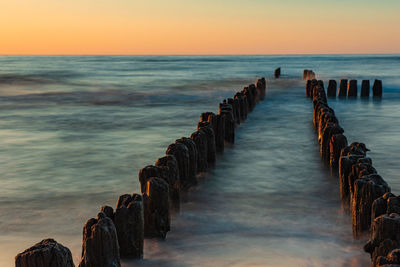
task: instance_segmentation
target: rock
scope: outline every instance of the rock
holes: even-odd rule
[[[382,81],[380,80],[375,80],[373,86],[372,90],[373,92],[373,97],[382,97]]]
[[[114,216],[114,223],[116,228],[118,240],[120,251],[120,256],[123,258],[136,258],[140,259],[143,258],[144,230],[144,214],[142,196],[137,194],[132,195],[127,194],[125,195],[121,195],[118,200]]]
[[[166,171],[162,172],[163,177],[162,178],[168,183],[169,187],[170,203],[174,209],[179,210],[180,206],[180,187],[181,189],[178,164],[176,158],[172,155],[167,155],[161,158],[160,158],[155,162],[155,166],[161,167],[165,167],[161,169],[165,170],[167,167]],[[144,193],[143,190],[142,193]]]
[[[274,75],[274,76],[276,79],[280,77],[281,73],[281,68],[280,67],[276,69],[275,68]]]
[[[213,114],[208,117],[208,121],[211,125],[213,129],[215,137],[215,139],[216,151],[220,153],[224,151],[225,128],[225,116],[220,114],[217,115]],[[238,101],[240,105],[240,101],[238,99]],[[239,108],[241,108],[240,106],[239,104]]]
[[[195,143],[192,139],[185,137],[183,137],[175,141],[175,144],[180,143],[184,145],[188,148],[189,154],[189,168],[188,172],[189,176],[189,179],[193,185],[197,184],[197,178],[196,178],[198,171],[197,172],[198,157],[198,153],[197,148]]]
[[[389,214],[385,214],[378,217],[373,220],[371,227],[371,237],[369,241],[365,244],[364,249],[367,252],[371,254],[371,258],[373,263],[377,262],[378,256],[386,256],[386,251],[390,251],[394,247],[398,247],[400,243],[400,216],[395,213]]]
[[[348,80],[346,79],[342,79],[340,82],[339,90],[338,94],[339,98],[345,98],[347,94]]]
[[[30,248],[19,254],[15,257],[15,266],[18,267],[74,267],[72,255],[69,249],[58,243],[53,239],[45,239]]]
[[[266,91],[266,81],[264,77],[261,77],[263,78],[257,80],[256,82],[256,86],[259,97],[260,100],[264,100],[265,99]]]
[[[147,181],[145,193],[143,193],[144,213],[144,233],[145,237],[157,237],[165,239],[168,231],[170,231],[170,225],[169,202],[169,195],[168,184],[161,178],[154,177]]]
[[[206,134],[207,138],[207,156],[208,166],[210,167],[215,165],[216,159],[216,152],[215,137],[213,129],[211,127],[210,123],[206,122],[201,122],[199,123],[198,124],[198,130],[201,130]]]
[[[369,229],[371,222],[371,215],[372,205],[374,200],[385,194],[386,192],[390,192],[390,188],[384,180],[377,174],[371,174],[358,179],[354,183],[354,193],[351,197],[352,210],[352,214],[353,234],[356,238],[361,236],[361,233]]]
[[[338,83],[334,80],[329,80],[329,82],[327,90],[327,96],[332,98],[336,98],[337,84]]]
[[[369,97],[370,93],[370,81],[368,80],[364,80],[362,81],[361,92],[361,97]]]
[[[87,221],[83,229],[83,235],[82,258],[79,267],[120,267],[120,258],[118,241],[116,229],[112,220],[106,216],[102,211],[98,215],[97,219],[92,218]]]
[[[179,172],[180,182],[181,189],[186,189],[197,183],[197,179],[196,181],[191,180],[192,177],[189,176],[189,167],[190,157],[189,150],[184,144],[180,143],[177,143],[169,145],[166,151],[166,155],[173,155],[175,158],[177,162]]]
[[[340,154],[342,149],[348,146],[347,138],[342,134],[335,134],[331,136],[330,144],[330,163],[332,170],[336,171],[338,169],[339,165]]]
[[[357,80],[350,80],[349,84],[348,85],[347,96],[350,97],[357,97]]]
[[[197,163],[197,170],[200,172],[204,172],[206,171],[208,167],[207,154],[207,135],[201,130],[195,131],[197,132],[192,133],[191,138],[194,142],[196,145],[197,150],[198,154]]]

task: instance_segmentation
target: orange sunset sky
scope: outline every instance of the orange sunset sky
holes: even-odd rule
[[[400,0],[395,0],[295,0],[241,0],[204,0],[200,1],[184,0],[150,0],[144,1],[126,0],[3,0],[0,9],[0,54],[235,54],[279,54],[374,53],[400,53]]]

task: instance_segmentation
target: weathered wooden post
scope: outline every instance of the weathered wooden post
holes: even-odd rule
[[[347,94],[348,98],[358,97],[357,96],[357,80],[350,80],[348,85],[348,89]]]
[[[246,99],[245,101],[245,97],[243,93],[241,92],[237,92],[234,97],[236,99],[238,99],[239,103],[240,112],[241,120],[242,121],[246,120],[248,111],[248,104]]]
[[[184,145],[188,148],[189,154],[189,180],[194,184],[192,185],[197,184],[197,177],[196,179],[197,172],[198,156],[198,152],[196,146],[196,145],[192,139],[184,137],[181,138],[175,141],[175,144],[180,143]]]
[[[338,95],[339,98],[345,98],[347,94],[348,80],[346,79],[342,79],[340,82],[339,90]]]
[[[191,139],[195,142],[198,154],[197,163],[197,169],[199,173],[204,172],[206,171],[208,167],[207,154],[207,136],[205,132],[201,130],[199,130],[191,134]]]
[[[281,68],[280,67],[276,69],[275,68],[274,75],[275,79],[279,78],[281,74]]]
[[[197,180],[192,180],[189,174],[189,165],[190,159],[189,150],[184,144],[180,143],[175,143],[170,145],[169,145],[166,151],[166,155],[173,155],[177,161],[179,173],[181,190],[182,189],[186,189],[193,185],[197,184]]]
[[[19,254],[15,258],[15,266],[18,267],[74,267],[72,256],[70,250],[57,242],[53,239],[45,239]]]
[[[369,241],[365,244],[364,249],[367,252],[371,254],[371,260],[374,265],[380,256],[386,256],[387,252],[399,247],[400,243],[400,215],[396,213],[392,213],[390,214],[385,214],[378,217],[373,220],[371,228],[371,237]]]
[[[225,141],[226,141],[233,144],[234,143],[235,131],[235,126],[234,117],[231,105],[226,103],[220,103],[219,108],[219,115],[224,115],[225,117]]]
[[[370,93],[370,81],[368,80],[364,80],[362,81],[361,92],[361,97],[367,97],[365,98],[369,97]]]
[[[174,209],[180,209],[180,187],[181,189],[179,172],[178,163],[174,155],[167,155],[160,158],[155,162],[155,166],[160,167],[165,167],[160,169],[165,171],[160,174],[165,176],[163,177],[169,185],[170,202]],[[157,175],[155,176],[154,175],[151,177],[158,177]]]
[[[111,266],[120,267],[120,258],[118,241],[116,229],[112,220],[105,215],[102,211],[97,215],[97,219],[93,218],[89,219],[85,224],[83,230],[83,235],[82,258],[79,267],[107,267]]]
[[[168,184],[162,179],[157,177],[153,177],[147,181],[145,193],[143,193],[144,213],[144,237],[157,237],[165,239],[168,231],[170,231],[170,224],[169,201],[169,195]]]
[[[373,92],[373,97],[378,97],[378,98],[382,97],[382,81],[376,79],[374,82],[372,90]]]
[[[233,113],[236,126],[237,125],[239,125],[241,121],[240,109],[239,102],[237,99],[228,98],[228,99],[227,103],[231,105],[233,110],[232,109]]]
[[[123,258],[135,258],[139,259],[143,258],[144,230],[144,212],[142,196],[138,194],[129,195],[129,194],[119,196],[113,220],[116,228],[120,252],[120,256]]]
[[[340,154],[342,149],[348,146],[347,137],[342,134],[334,134],[336,135],[332,135],[330,142],[330,165],[333,171],[335,171],[338,169],[339,163]]]
[[[264,100],[266,93],[266,81],[264,77],[261,77],[263,78],[257,80],[256,82],[256,86],[260,100]]]
[[[354,183],[354,193],[351,200],[352,206],[352,214],[353,234],[356,238],[360,237],[361,233],[369,229],[371,222],[371,215],[372,205],[375,199],[379,198],[387,192],[390,192],[390,188],[384,180],[377,174],[371,174],[358,179]]]
[[[209,167],[214,166],[216,161],[216,150],[215,139],[215,135],[210,123],[208,122],[199,122],[197,128],[199,130],[201,130],[206,134],[207,138],[207,159]]]
[[[221,114],[216,115],[212,112],[208,117],[208,121],[212,127],[214,132],[215,138],[216,151],[220,153],[224,151],[225,128],[225,115]]]
[[[329,82],[327,90],[327,96],[333,98],[337,97],[336,96],[337,86],[337,84],[335,80],[329,80]]]

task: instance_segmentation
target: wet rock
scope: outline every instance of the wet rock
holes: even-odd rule
[[[142,196],[137,194],[132,195],[127,194],[125,195],[121,195],[118,200],[114,216],[114,223],[116,228],[118,240],[120,251],[120,256],[124,258],[136,258],[140,259],[143,258],[144,230],[144,214]]]
[[[280,77],[281,73],[281,68],[280,67],[276,69],[275,68],[274,75],[274,76],[276,79]]]
[[[350,80],[349,84],[348,85],[347,96],[350,97],[357,97],[357,80]]]
[[[168,183],[169,187],[170,203],[174,209],[180,209],[180,187],[181,189],[178,164],[176,158],[172,155],[167,155],[160,158],[155,162],[155,166],[160,167],[165,167],[160,169],[164,170],[161,174],[163,179]],[[157,175],[152,177],[158,177]]]
[[[180,143],[176,143],[169,145],[166,151],[166,155],[173,155],[175,158],[177,162],[179,173],[180,183],[181,189],[186,189],[197,183],[197,180],[193,181],[189,175],[189,165],[190,159],[189,150],[184,144]]]
[[[339,90],[338,95],[339,98],[345,98],[347,94],[348,80],[346,79],[342,79],[340,82]]]
[[[347,138],[342,134],[335,134],[331,136],[330,145],[330,163],[332,170],[337,170],[339,166],[339,162],[341,150],[346,147],[348,146]]]
[[[371,227],[371,237],[369,241],[365,244],[364,249],[366,252],[370,253],[372,262],[376,263],[379,256],[386,256],[387,252],[400,245],[400,216],[395,213],[391,214],[385,214],[378,217],[373,220]]]
[[[116,229],[112,220],[105,215],[102,211],[98,215],[97,219],[93,218],[89,219],[84,226],[83,231],[82,259],[79,265],[81,267],[120,267],[120,258],[118,241]]]
[[[216,115],[214,113],[208,117],[208,121],[212,127],[214,132],[215,138],[216,151],[220,153],[224,151],[225,128],[225,116],[220,114]],[[238,102],[240,103],[239,99]]]
[[[198,154],[197,163],[197,170],[200,172],[204,172],[206,171],[208,167],[207,154],[207,135],[201,130],[199,130],[191,134],[191,139],[195,142]]]
[[[264,100],[265,99],[266,91],[266,81],[264,77],[261,77],[263,78],[257,80],[256,82],[256,86],[259,97],[260,100]]]
[[[385,194],[386,192],[390,192],[390,188],[384,180],[377,174],[371,174],[358,179],[354,183],[354,193],[351,199],[352,209],[352,213],[353,235],[356,237],[360,237],[362,232],[369,230],[371,223],[371,215],[372,205],[374,200]]]
[[[366,146],[364,143],[356,142],[352,142],[348,147],[344,148],[341,152],[341,156],[358,155],[365,157],[368,150],[369,151],[370,151]]]
[[[216,152],[215,135],[210,123],[206,122],[199,122],[198,125],[198,130],[201,130],[206,134],[207,138],[207,158],[208,166],[211,167],[215,165],[216,159]]]
[[[197,148],[195,143],[192,139],[185,137],[183,137],[175,141],[176,144],[180,143],[184,145],[188,148],[189,154],[189,168],[188,172],[189,176],[189,179],[193,185],[197,184],[197,180],[196,176],[198,172],[197,170],[198,158],[198,153]]]
[[[361,90],[361,97],[369,97],[370,93],[370,81],[368,80],[364,80],[362,81]]]
[[[329,80],[329,82],[327,90],[327,96],[333,98],[337,97],[336,96],[337,86],[337,82],[334,80]]]
[[[15,258],[15,266],[18,267],[74,267],[72,255],[69,249],[58,243],[53,239],[45,239],[19,254]]]
[[[382,81],[380,80],[375,80],[373,86],[372,90],[373,92],[373,97],[382,97]]]
[[[146,185],[146,189],[143,194],[144,212],[144,237],[157,237],[165,239],[168,231],[170,231],[170,224],[169,201],[169,195],[168,184],[161,178],[154,177],[147,181]]]

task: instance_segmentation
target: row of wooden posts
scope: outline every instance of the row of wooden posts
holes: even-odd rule
[[[351,213],[352,221],[353,236],[357,239],[370,230],[370,239],[363,249],[371,255],[372,266],[382,266],[386,264],[400,264],[400,198],[390,193],[391,189],[373,166],[371,158],[367,157],[367,147],[364,143],[354,142],[349,145],[343,129],[340,125],[333,109],[328,104],[323,81],[314,79],[306,82],[306,96],[311,98],[313,102],[313,122],[318,135],[321,156],[324,161],[329,164],[333,175],[339,177],[342,206],[345,212]]]
[[[120,267],[120,258],[141,259],[143,255],[144,238],[158,238],[165,239],[170,229],[171,212],[179,210],[181,194],[189,188],[197,184],[197,176],[214,166],[216,162],[216,153],[223,153],[226,143],[235,143],[235,127],[244,122],[259,101],[265,99],[266,89],[266,82],[265,77],[257,80],[255,84],[251,84],[230,98],[223,100],[219,105],[219,110],[218,114],[211,112],[202,113],[196,129],[190,136],[178,139],[166,149],[166,155],[156,160],[154,164],[142,168],[139,172],[141,194],[129,194],[121,195],[118,199],[115,210],[109,206],[103,206],[97,216],[88,220],[83,227],[83,241],[80,267]],[[45,239],[16,256],[15,261],[17,267],[69,267],[74,266],[70,250],[52,239]]]

